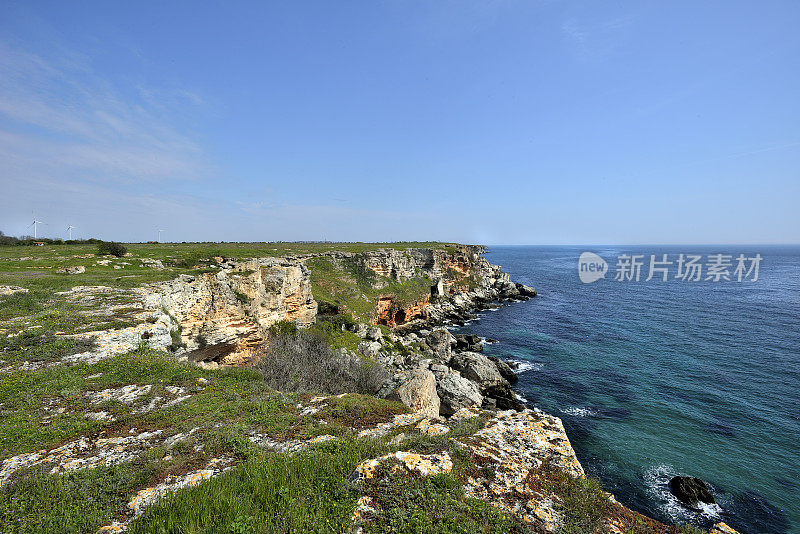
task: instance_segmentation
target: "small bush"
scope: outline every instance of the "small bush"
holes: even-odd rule
[[[112,255],[118,257],[123,257],[127,252],[126,247],[119,243],[113,242],[101,242],[98,246],[98,255]]]
[[[182,339],[180,329],[170,329],[171,343],[169,348],[172,352],[176,352],[180,349],[186,346]]]
[[[332,394],[353,392],[374,394],[385,380],[386,370],[379,364],[373,361],[361,358],[347,351],[334,351],[324,337],[314,332],[299,330],[293,333],[278,331],[263,347],[251,366],[261,373],[270,387],[283,391],[309,391]]]
[[[293,335],[297,333],[298,329],[296,323],[287,320],[283,320],[273,324],[269,329],[269,336],[272,337],[286,335]]]

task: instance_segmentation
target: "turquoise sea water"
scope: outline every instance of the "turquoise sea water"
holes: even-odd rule
[[[529,403],[562,418],[582,466],[627,506],[666,522],[687,522],[706,526],[721,519],[744,533],[800,533],[800,247],[761,246],[687,247],[631,247],[492,247],[486,257],[509,273],[514,281],[530,284],[541,292],[537,298],[482,313],[479,319],[457,330],[500,340],[486,347],[486,353],[525,362],[516,389]],[[672,278],[676,272],[674,264],[667,283],[657,277],[645,283],[650,254],[664,255],[673,261],[681,254],[727,254],[763,257],[757,281],[686,282]],[[697,476],[710,484],[721,508],[690,512],[671,496],[666,484],[676,474]],[[583,251],[593,251],[609,262],[610,275],[587,285],[578,279],[578,258]],[[645,262],[641,282],[614,282],[615,263],[619,254],[644,254]]]

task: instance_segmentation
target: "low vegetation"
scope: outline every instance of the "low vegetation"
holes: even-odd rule
[[[286,391],[307,391],[334,394],[355,392],[359,393],[374,394],[386,378],[386,371],[376,362],[348,351],[335,348],[316,330],[296,330],[292,332],[285,328],[275,330],[274,334],[259,352],[252,364],[252,368],[261,373],[268,386]]]
[[[360,461],[385,453],[387,447],[383,442],[355,440],[327,442],[295,455],[270,453],[256,454],[230,472],[197,487],[183,491],[160,502],[147,510],[131,529],[132,534],[148,534],[160,532],[192,532],[215,533],[220,532],[269,534],[310,532],[338,534],[348,530],[358,493],[347,481],[349,475]]]
[[[98,246],[98,255],[111,255],[119,258],[124,257],[127,252],[127,248],[123,245],[119,243],[115,242],[101,242]]]
[[[306,263],[311,272],[312,291],[315,298],[323,308],[349,313],[362,322],[372,322],[375,308],[379,297],[390,294],[398,304],[410,304],[421,301],[430,296],[432,281],[425,276],[421,276],[402,281],[381,277],[357,261],[349,259],[338,264],[328,258],[321,257],[309,259]]]

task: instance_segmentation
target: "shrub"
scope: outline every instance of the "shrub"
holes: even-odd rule
[[[270,326],[269,331],[269,336],[272,337],[284,335],[292,335],[297,333],[298,329],[296,323],[286,320],[282,320]]]
[[[324,337],[314,332],[299,330],[294,332],[277,330],[275,334],[261,349],[252,363],[252,367],[261,373],[270,387],[283,391],[309,391],[332,394],[353,392],[374,394],[385,380],[386,370],[378,363],[355,355],[348,351],[334,351]]]
[[[127,252],[126,247],[119,243],[113,242],[101,242],[98,246],[98,255],[112,255],[118,257],[123,257]]]
[[[173,352],[177,352],[180,348],[185,348],[186,346],[182,339],[180,329],[171,329],[170,332],[171,339],[171,343],[168,348]]]

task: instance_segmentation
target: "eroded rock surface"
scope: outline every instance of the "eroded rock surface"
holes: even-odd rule
[[[440,410],[440,401],[437,392],[435,375],[428,369],[419,368],[413,370],[396,373],[388,384],[385,384],[379,395],[387,399],[401,402],[413,411],[421,413],[429,417],[438,417]]]
[[[195,276],[184,275],[153,288],[146,298],[146,306],[150,309],[166,309],[176,320],[181,327],[181,339],[189,351],[212,345],[232,344],[233,349],[218,357],[218,363],[239,364],[248,362],[249,351],[264,342],[267,328],[281,320],[293,321],[301,325],[311,324],[316,316],[317,305],[312,296],[308,270],[299,260],[279,258],[262,258],[227,264],[216,273],[206,273]]]
[[[467,495],[489,502],[501,510],[535,524],[548,531],[556,531],[563,520],[557,506],[560,498],[534,483],[536,473],[545,464],[573,477],[584,477],[584,472],[576,457],[559,418],[535,411],[526,410],[521,412],[511,411],[500,412],[473,436],[461,441],[462,445],[493,470],[493,476],[489,478],[476,474],[468,478],[465,485]]]

